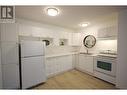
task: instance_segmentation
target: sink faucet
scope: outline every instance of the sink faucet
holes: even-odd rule
[[[87,55],[88,53],[88,49],[86,49]]]

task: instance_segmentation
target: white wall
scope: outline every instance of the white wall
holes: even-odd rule
[[[95,37],[97,40],[96,44],[93,48],[89,49],[89,52],[97,53],[102,50],[110,50],[108,49],[117,51],[117,39],[115,40],[101,40],[97,39],[98,37],[98,31],[100,28],[104,28],[108,26],[112,26],[116,25],[116,27],[118,23],[117,20],[117,15],[114,15],[114,19],[113,16],[109,18],[104,21],[99,20],[99,22],[96,21],[96,23],[94,25],[90,26],[89,27],[85,29],[82,29],[78,32],[80,32],[82,36],[81,38],[82,42],[84,38],[86,35],[91,35],[95,36]],[[83,45],[82,43],[82,47],[80,49],[81,52],[85,52],[86,50],[86,49]]]
[[[118,54],[117,69],[116,84],[116,86],[119,88],[123,88],[127,89],[127,73],[126,75],[127,71],[127,10],[124,11],[119,13],[119,21],[118,26],[119,24],[118,30],[119,28],[118,33]]]

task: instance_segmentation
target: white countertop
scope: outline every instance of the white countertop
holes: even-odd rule
[[[97,56],[99,55],[95,53],[88,53],[88,54],[84,52],[79,52],[79,54],[83,54],[87,56],[94,56],[92,57]]]
[[[98,54],[98,56],[102,56],[107,57],[117,58],[117,55],[107,54]]]
[[[83,54],[87,56],[93,56],[93,57],[97,56],[101,56],[112,57],[116,58],[118,56],[116,55],[103,54],[93,54],[95,53],[91,54],[87,54],[83,52],[65,52],[67,53],[62,53],[50,54],[45,55],[46,58],[55,57],[63,56],[77,54]]]
[[[44,56],[47,58],[60,56],[64,56],[69,55],[78,54],[78,52],[66,52],[68,53],[64,53],[52,54],[48,54]]]

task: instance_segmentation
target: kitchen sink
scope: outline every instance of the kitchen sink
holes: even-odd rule
[[[88,53],[82,52],[79,54],[91,55],[93,55],[93,53]]]

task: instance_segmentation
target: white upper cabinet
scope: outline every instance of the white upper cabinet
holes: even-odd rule
[[[117,26],[108,26],[110,27],[100,28],[98,31],[98,38],[103,38],[101,39],[106,38],[110,38],[108,39],[112,38],[116,38],[117,36]]]
[[[52,38],[53,40],[53,44],[59,46],[60,40],[61,39],[67,40],[66,41],[66,45],[75,46],[79,46],[81,45],[80,40],[80,35],[81,37],[80,33],[73,33],[72,30],[64,29],[65,28],[60,28],[50,27],[52,28],[48,27],[50,28],[43,26],[45,27],[41,26],[36,26],[29,24],[19,23],[19,36],[28,36],[32,37],[45,38]]]
[[[19,24],[19,35],[24,36],[32,36],[32,31],[31,33],[32,30],[30,26],[22,24]]]
[[[55,35],[54,35],[53,31],[52,31],[49,29],[44,28],[42,27],[43,28],[39,27],[25,24],[21,24],[20,22],[19,27],[19,35],[22,36],[26,36],[39,37],[50,38],[54,38]]]
[[[81,41],[81,33],[72,33],[71,40],[71,45],[74,46],[81,46],[82,42]]]
[[[32,28],[31,32],[32,32],[31,36],[36,37],[41,37],[42,36],[41,33],[42,32],[41,28],[35,27],[30,27]]]
[[[1,35],[0,39],[2,40],[0,41],[11,41],[18,42],[18,35],[17,37],[18,33],[18,24],[16,23],[11,24],[13,23],[6,24],[8,23],[4,24],[0,24],[0,28],[1,34],[0,35]]]

